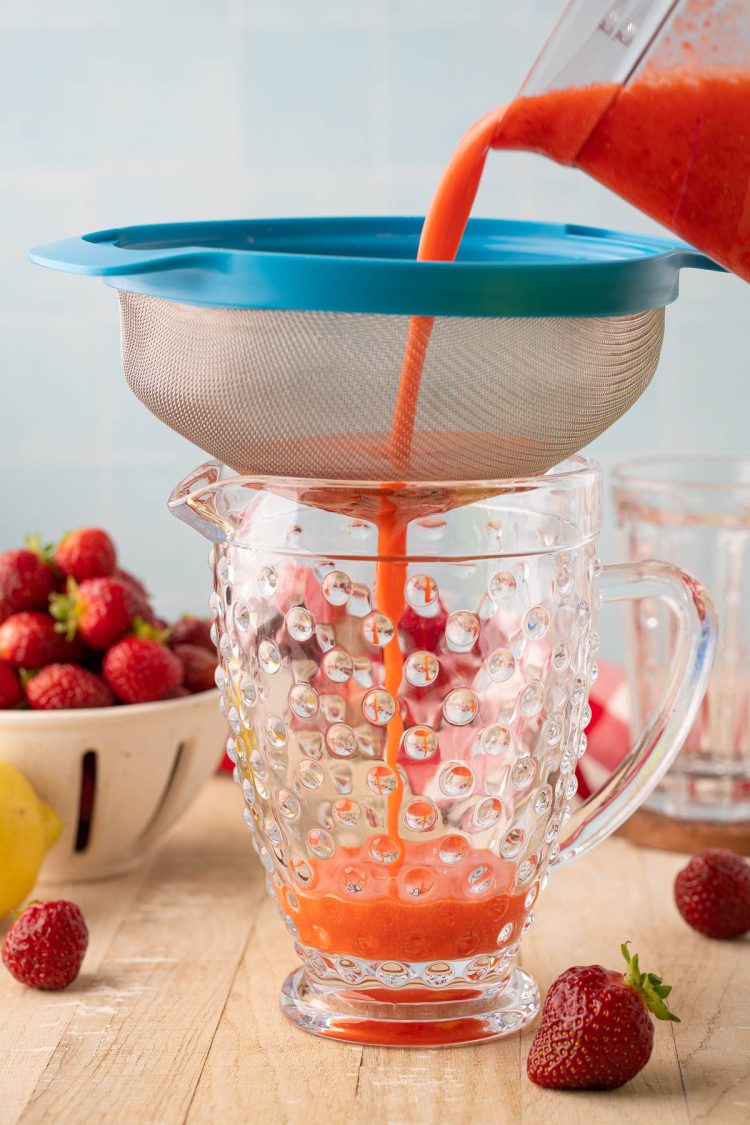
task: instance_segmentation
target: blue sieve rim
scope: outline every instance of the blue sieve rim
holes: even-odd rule
[[[34,248],[28,256],[37,264],[67,272],[103,277],[113,288],[192,305],[230,309],[309,310],[348,313],[472,317],[614,316],[660,308],[678,297],[680,269],[687,266],[714,270],[722,268],[687,244],[654,237],[571,224],[540,223],[498,219],[471,219],[456,262],[416,262],[415,257],[423,218],[387,216],[232,220],[131,226],[91,233]]]

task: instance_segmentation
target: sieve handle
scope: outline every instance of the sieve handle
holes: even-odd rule
[[[207,265],[213,256],[211,248],[191,245],[173,246],[157,246],[146,249],[131,248],[123,239],[123,233],[119,228],[81,236],[73,237],[36,247],[29,251],[29,257],[36,264],[61,271],[93,276],[121,276],[187,266],[200,262]]]
[[[581,855],[604,840],[636,810],[657,785],[680,750],[694,720],[708,683],[716,647],[717,633],[715,610],[708,594],[694,578],[679,568],[658,561],[643,561],[606,567],[600,579],[600,589],[605,603],[653,597],[665,601],[676,616],[677,647],[664,698],[633,748],[599,791],[591,796],[573,815],[569,834],[561,844],[556,866]]]

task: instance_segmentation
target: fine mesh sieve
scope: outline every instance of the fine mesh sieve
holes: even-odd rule
[[[409,317],[286,310],[244,310],[194,307],[140,294],[120,292],[123,363],[128,386],[156,417],[240,474],[360,480],[392,480],[395,470],[386,453],[409,321]],[[646,389],[656,369],[664,331],[664,309],[660,308],[623,316],[566,318],[436,317],[422,374],[410,462],[397,468],[409,480],[463,480],[492,479],[542,472],[583,447],[619,418]]]
[[[421,219],[343,218],[171,224],[104,231],[37,248],[31,258],[54,268],[101,275],[120,292],[123,366],[131,389],[156,417],[241,475],[367,481],[475,481],[541,473],[591,442],[638,399],[654,375],[664,333],[664,306],[676,298],[681,266],[716,267],[684,244],[591,228],[489,220],[470,220],[456,262],[416,262]],[[415,334],[421,349],[428,338],[412,432],[396,427],[391,457],[388,449],[411,317],[432,332]]]

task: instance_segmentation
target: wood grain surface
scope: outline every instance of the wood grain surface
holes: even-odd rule
[[[639,849],[622,839],[608,841],[590,857],[554,874],[522,951],[522,961],[544,989],[569,964],[596,962],[618,966],[620,941],[631,938],[645,968],[662,974],[674,987],[672,1001],[683,1022],[658,1025],[652,1061],[631,1084],[613,1093],[553,1092],[536,1089],[525,1077],[525,1058],[532,1033],[483,1045],[434,1051],[361,1047],[320,1040],[289,1027],[278,1010],[278,986],[295,961],[292,944],[264,890],[260,867],[243,824],[240,798],[227,778],[216,778],[141,871],[115,881],[37,888],[40,897],[69,897],[82,905],[92,938],[82,974],[74,985],[59,994],[26,989],[0,971],[0,1125],[37,1122],[154,1125],[213,1122],[273,1125],[502,1125],[506,1123],[572,1125],[715,1122],[719,1125],[750,1122],[750,941],[712,942],[691,933],[672,904],[671,881],[684,860],[676,855]]]

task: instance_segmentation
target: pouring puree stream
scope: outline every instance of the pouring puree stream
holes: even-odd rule
[[[600,84],[520,98],[481,117],[459,142],[438,185],[426,217],[418,251],[419,260],[453,260],[457,254],[490,148],[539,151],[562,163],[576,165],[741,276],[750,281],[750,78],[745,71],[719,67],[696,72],[682,68],[649,69],[627,86]],[[387,799],[387,834],[382,843],[389,860],[373,858],[372,848],[315,863],[315,887],[298,895],[297,923],[302,941],[322,949],[361,956],[412,960],[451,959],[496,951],[500,926],[512,920],[515,936],[525,915],[523,896],[510,893],[515,870],[488,850],[467,847],[465,857],[451,869],[439,863],[439,845],[403,840],[398,827],[404,785],[397,767],[403,727],[397,704],[404,669],[397,628],[405,609],[407,519],[383,493],[380,512],[375,588],[377,607],[395,626],[393,639],[384,647],[384,687],[397,705],[386,731],[386,760],[397,780]],[[409,465],[424,362],[433,325],[430,317],[411,318],[388,446],[388,457],[397,474]],[[493,892],[481,899],[466,892],[467,870],[486,863],[493,874]],[[355,895],[346,881],[362,884]]]

